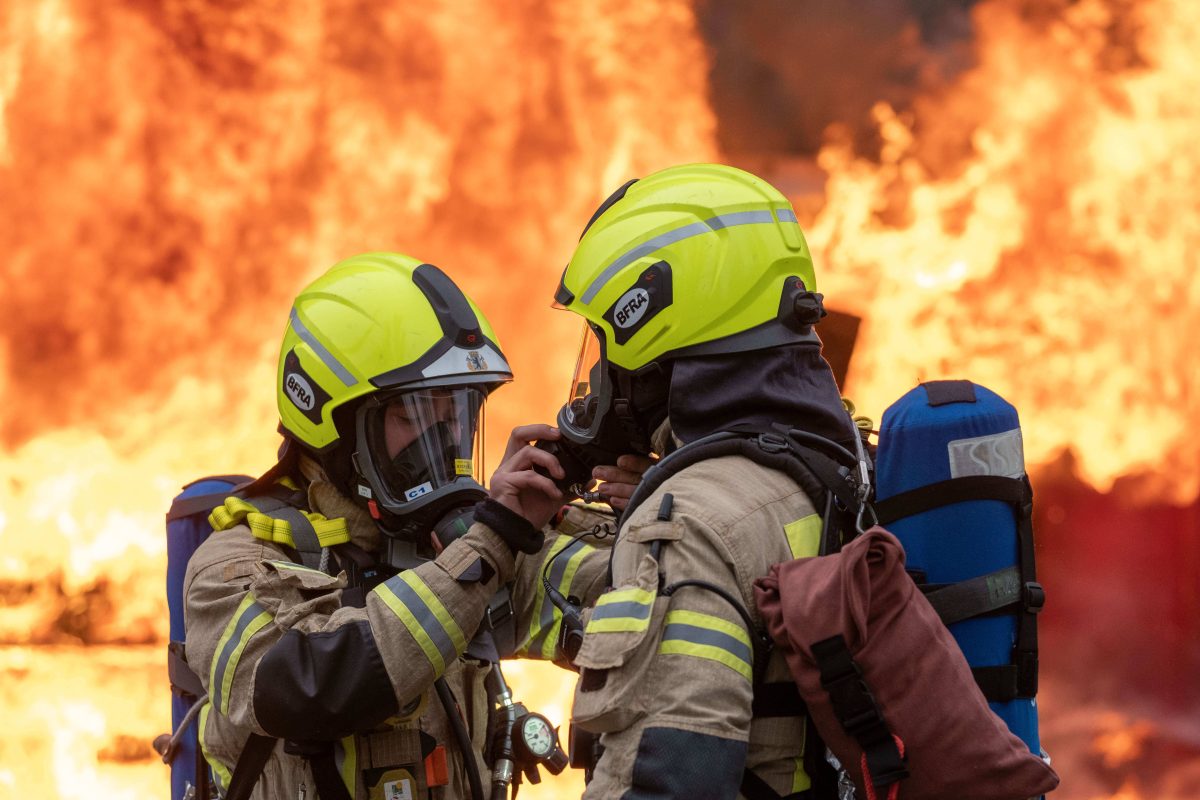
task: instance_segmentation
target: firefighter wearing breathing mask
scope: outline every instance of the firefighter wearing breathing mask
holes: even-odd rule
[[[477,798],[511,781],[513,769],[563,768],[549,724],[511,703],[495,662],[511,655],[556,659],[561,615],[546,596],[547,588],[589,602],[603,589],[611,516],[564,503],[559,490],[535,465],[557,479],[563,470],[550,455],[530,446],[530,440],[558,438],[548,425],[517,428],[488,494],[479,482],[484,400],[512,375],[492,329],[478,308],[436,267],[393,253],[370,253],[343,261],[302,291],[292,307],[276,375],[283,444],[279,464],[212,512],[213,533],[189,560],[186,578],[186,661],[208,692],[199,720],[201,745],[223,798]],[[499,707],[513,735],[488,739],[489,717]],[[611,475],[636,483],[645,462],[634,459]],[[609,488],[616,495],[633,490],[618,481]]]
[[[754,603],[751,583],[775,563],[817,553],[823,510],[809,499],[815,488],[743,454],[681,460],[693,443],[744,437],[748,446],[786,428],[852,448],[856,435],[812,326],[823,315],[810,255],[792,207],[781,193],[761,179],[731,167],[702,164],[669,168],[622,186],[594,214],[560,280],[555,303],[584,317],[587,330],[571,399],[558,416],[563,446],[581,452],[655,452],[665,457],[645,478],[621,520],[612,555],[610,587],[586,614],[583,641],[574,662],[581,670],[571,723],[599,735],[603,750],[585,798],[720,798],[837,797],[829,787],[813,787],[815,775],[827,776],[823,747],[816,746],[782,657],[768,654],[766,631]]]

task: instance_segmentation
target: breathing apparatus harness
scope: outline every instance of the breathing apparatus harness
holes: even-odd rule
[[[870,504],[872,466],[863,441],[865,432],[856,427],[855,452],[819,435],[777,424],[769,431],[741,425],[707,436],[679,448],[647,470],[616,525],[617,531],[633,512],[672,477],[698,462],[730,455],[742,456],[794,479],[822,515],[819,555],[834,553],[876,519]],[[660,573],[659,595],[669,596],[688,587],[716,593],[737,612],[754,640],[755,675],[761,677],[774,644],[768,635],[755,635],[756,625],[742,602],[721,588],[704,580],[684,580],[668,584]],[[806,711],[793,682],[765,683],[756,677],[752,716],[802,716]],[[562,614],[559,649],[572,661],[582,642],[584,629],[579,599],[564,597],[543,577],[546,595]],[[571,765],[591,771],[599,757],[599,745],[589,733],[571,729]],[[756,800],[777,796],[761,779],[747,770],[743,777],[742,793]],[[810,756],[823,748],[809,747],[806,768],[814,780],[832,783],[836,778],[828,767]],[[664,522],[672,518],[673,494],[663,494],[656,519]],[[662,540],[652,543],[651,555],[660,559]],[[809,725],[808,733],[815,741],[816,731]],[[607,584],[612,583],[611,559]]]
[[[342,591],[342,606],[364,607],[367,593],[389,577],[433,558],[432,549],[420,553],[412,536],[401,539],[381,526],[387,546],[383,562],[351,542],[344,519],[332,519],[307,511],[308,496],[290,476],[296,469],[296,450],[285,444],[278,463],[260,478],[239,480],[233,489],[216,495],[202,495],[177,502],[168,515],[168,520],[215,508],[209,520],[215,531],[246,523],[255,536],[288,549],[296,563],[327,573],[334,567],[346,570],[349,586]],[[557,775],[566,763],[557,746],[537,763],[522,758],[525,751],[511,743],[518,724],[535,715],[512,703],[498,665],[500,652],[511,653],[516,647],[515,621],[509,587],[504,585],[491,600],[485,614],[484,626],[471,645],[479,644],[479,655],[492,662],[492,679],[505,688],[499,699],[523,713],[513,716],[501,702],[499,712],[513,717],[507,727],[507,753],[518,752],[518,766],[537,783],[536,764],[544,763]],[[309,760],[320,800],[351,800],[334,764],[332,742],[285,742],[285,752]],[[246,800],[250,795],[279,739],[251,733],[233,770],[224,800]],[[461,712],[444,678],[438,678],[433,685],[460,750],[473,800],[486,800],[470,737]],[[443,547],[464,534],[471,525],[473,506],[461,501],[439,506],[440,517],[432,527]],[[197,713],[204,700],[200,680],[181,653],[171,650],[168,659],[172,683],[198,692]],[[513,778],[512,760],[507,768],[497,759],[492,800],[503,799]],[[162,743],[164,760],[170,756],[170,742]],[[196,716],[189,714],[174,739]]]

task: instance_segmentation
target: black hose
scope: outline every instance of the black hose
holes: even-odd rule
[[[482,783],[475,754],[465,722],[451,691],[444,678],[438,678],[434,683],[435,690],[448,718],[461,752],[473,800],[485,800]]]

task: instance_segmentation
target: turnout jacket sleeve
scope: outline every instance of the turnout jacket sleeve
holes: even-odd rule
[[[750,726],[754,653],[752,635],[736,610],[716,593],[696,587],[682,587],[670,597],[656,596],[660,572],[666,584],[700,579],[739,600],[741,596],[729,552],[707,524],[683,513],[669,521],[630,525],[616,545],[613,560],[614,588],[600,598],[588,621],[578,664],[585,667],[576,697],[576,720],[603,734],[604,753],[586,798],[736,797],[746,757]],[[618,719],[605,709],[623,708]],[[580,717],[597,715],[590,723]]]
[[[583,607],[591,606],[605,589],[611,544],[615,535],[615,515],[592,509],[570,504],[558,524],[544,528],[545,542],[537,555],[518,555],[512,590],[512,598],[517,627],[517,657],[550,660],[569,668],[557,647],[562,620],[561,611],[551,602],[545,587],[546,580],[565,597],[576,597]]]
[[[582,668],[574,702],[573,723],[600,735],[605,750],[584,798],[736,798],[747,763],[757,770],[770,762],[769,782],[787,795],[793,780],[774,773],[793,769],[802,743],[793,733],[771,732],[781,740],[767,749],[752,715],[756,659],[762,651],[763,627],[753,603],[752,584],[771,564],[791,557],[787,529],[796,519],[814,518],[811,504],[792,481],[744,459],[733,457],[703,462],[672,477],[626,521],[612,550],[613,588],[601,595],[587,617],[584,641],[575,663]],[[674,498],[668,520],[658,519],[667,492]],[[742,607],[750,617],[751,627],[722,593]],[[665,595],[662,590],[692,580],[708,586],[679,586]]]
[[[341,591],[346,584],[344,575],[332,576],[289,562],[283,550],[254,538],[243,525],[212,534],[191,559],[185,579],[188,663],[200,676],[208,692],[212,710],[229,718],[235,725],[272,736],[295,739],[337,739],[372,727],[420,696],[465,649],[499,583],[513,573],[513,556],[495,534],[479,524],[432,561],[387,580],[368,594],[365,608],[341,607]]]

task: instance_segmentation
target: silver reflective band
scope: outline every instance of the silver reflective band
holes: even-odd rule
[[[451,348],[435,361],[422,370],[422,377],[426,379],[456,375],[464,375],[474,372],[511,375],[511,369],[501,354],[489,345],[485,345],[478,348],[470,350],[455,346]]]
[[[753,654],[750,647],[727,633],[681,622],[672,622],[666,626],[663,637],[663,641],[677,640],[700,645],[712,646],[727,652],[749,665],[753,665]]]
[[[774,223],[775,218],[770,211],[746,211],[717,216],[703,222],[692,223],[659,235],[637,246],[620,257],[602,271],[581,297],[583,303],[590,303],[601,289],[622,269],[637,260],[671,244],[696,236],[715,231],[740,225]]]
[[[779,209],[775,212],[780,221],[785,222],[789,222],[798,224],[798,219],[794,211],[790,209]]]
[[[301,322],[294,307],[290,313],[289,322],[300,338],[313,349],[320,359],[347,387],[356,385],[358,382],[354,375],[347,370]]]
[[[649,602],[643,603],[635,600],[614,602],[596,606],[591,617],[592,621],[617,618],[639,620],[648,620],[651,614],[653,598]]]

